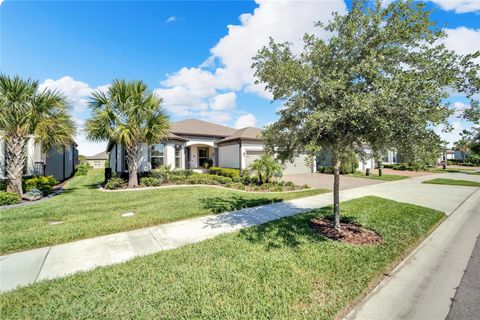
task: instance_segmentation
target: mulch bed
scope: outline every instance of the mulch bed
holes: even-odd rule
[[[379,244],[383,243],[383,238],[375,232],[371,230],[365,228],[357,224],[346,222],[341,222],[340,227],[340,231],[338,231],[333,227],[333,223],[331,220],[323,218],[325,219],[311,219],[310,224],[311,229],[323,236],[340,242],[358,245],[372,245]]]

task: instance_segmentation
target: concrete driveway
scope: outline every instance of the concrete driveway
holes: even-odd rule
[[[332,190],[333,188],[333,182],[334,178],[333,174],[309,173],[304,174],[297,174],[285,175],[281,180],[287,181],[291,181],[297,185],[309,185],[310,187],[327,189]],[[340,178],[340,190],[344,190],[382,183],[386,181],[370,179],[365,179],[353,177],[345,176],[342,175]]]

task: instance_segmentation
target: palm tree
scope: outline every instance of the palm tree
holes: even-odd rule
[[[3,136],[6,143],[7,175],[8,180],[7,191],[17,193],[20,197],[23,193],[22,186],[22,177],[27,157],[25,150],[28,139],[33,136],[35,142],[40,144],[44,152],[53,147],[69,146],[72,142],[75,132],[75,124],[68,111],[66,99],[60,92],[48,90],[39,91],[39,82],[30,79],[24,80],[18,76],[10,77],[4,74],[0,74],[0,132]]]
[[[269,154],[264,154],[258,159],[254,160],[250,166],[249,170],[254,172],[257,174],[260,184],[264,183],[269,183],[270,179],[275,175],[281,175],[281,167],[279,163]]]
[[[469,150],[470,145],[471,141],[467,140],[466,138],[462,136],[462,138],[454,143],[454,150],[459,151],[461,152],[462,160],[462,162],[465,162],[465,155]]]
[[[85,130],[88,140],[96,142],[103,141],[111,141],[123,144],[125,148],[129,176],[128,187],[134,187],[138,186],[137,170],[140,159],[140,143],[146,143],[150,144],[166,140],[169,132],[169,122],[167,114],[161,106],[161,99],[147,89],[147,85],[141,81],[114,80],[107,92],[101,91],[94,91],[89,103],[93,115],[85,122]]]

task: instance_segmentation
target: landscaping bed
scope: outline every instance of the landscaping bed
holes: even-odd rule
[[[444,214],[436,210],[374,197],[367,197],[342,203],[342,215],[348,221],[362,226],[379,234],[385,240],[381,244],[362,246],[343,243],[323,237],[309,227],[312,219],[331,218],[331,206],[308,213],[285,218],[180,248],[143,257],[118,265],[106,267],[56,280],[42,282],[1,295],[2,319],[98,318],[107,319],[135,318],[140,319],[202,318],[257,319],[328,319],[339,318],[375,284],[411,251],[443,219]]]
[[[247,193],[224,189],[192,186],[188,189],[175,187],[137,192],[100,192],[97,186],[103,181],[104,175],[103,170],[91,169],[87,175],[73,177],[64,187],[63,193],[48,200],[28,206],[4,209],[0,211],[0,254],[57,244],[96,236],[114,233],[216,213],[320,194],[329,191],[322,189],[309,189],[296,192],[260,193]],[[126,213],[133,213],[133,215],[121,216]]]
[[[240,170],[236,169],[222,168],[212,167],[209,174],[192,172],[192,170],[172,170],[167,166],[162,167],[142,174],[138,188],[147,187],[153,187],[177,185],[194,185],[198,184],[205,185],[216,185],[231,189],[252,192],[280,192],[302,190],[309,189],[308,185],[299,186],[289,181],[279,181],[275,180],[267,181],[263,181],[256,176],[252,176],[245,172],[240,177]],[[114,175],[104,186],[105,189],[112,190],[127,189],[127,181],[118,175]]]
[[[480,182],[471,181],[467,180],[451,179],[439,178],[435,178],[437,179],[427,180],[422,182],[422,183],[427,184],[435,184],[444,185],[461,186],[480,187]]]
[[[55,195],[59,193],[62,188],[59,182],[52,176],[34,176],[36,177],[26,178],[22,180],[22,189],[24,190],[24,194],[20,198],[16,193],[6,192],[7,184],[6,180],[0,181],[0,207],[5,206],[9,206],[16,205],[24,203],[29,203],[33,201],[37,201],[43,198]]]

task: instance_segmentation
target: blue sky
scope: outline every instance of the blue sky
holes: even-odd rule
[[[103,89],[115,78],[142,79],[162,97],[172,120],[196,118],[236,127],[251,125],[262,126],[275,120],[279,104],[270,102],[262,87],[254,84],[250,58],[265,43],[270,35],[280,41],[288,40],[300,48],[302,34],[313,31],[313,21],[327,21],[332,11],[345,12],[350,4],[340,0],[298,2],[248,1],[192,1],[188,2],[164,1],[131,2],[127,1],[28,1],[0,0],[0,69],[3,73],[38,79],[44,87],[60,89],[66,93],[73,108],[73,113],[80,127],[89,114],[85,99],[92,90]],[[433,0],[427,5],[435,10],[433,17],[449,34],[446,46],[463,54],[480,50],[480,0]],[[103,150],[105,145],[86,142],[81,131],[77,138],[81,154],[92,154]],[[448,141],[454,141],[461,130],[472,125],[452,118],[453,132],[443,135]],[[450,98],[453,107],[462,108],[467,102],[461,95]]]

